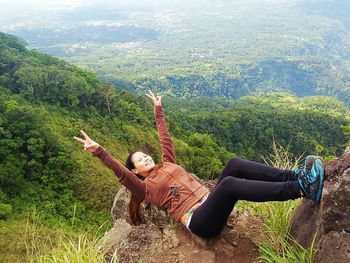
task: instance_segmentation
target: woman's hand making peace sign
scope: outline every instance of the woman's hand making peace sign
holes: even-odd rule
[[[99,144],[94,141],[91,139],[89,137],[82,129],[81,131],[80,131],[82,135],[83,135],[85,139],[82,139],[78,137],[74,136],[74,139],[84,144],[84,150],[86,150],[92,153],[96,151],[99,147]]]
[[[159,96],[155,96],[152,91],[148,90],[150,91],[148,91],[149,93],[145,95],[147,96],[152,99],[152,100],[154,104],[154,106],[161,106],[161,98],[163,97]]]

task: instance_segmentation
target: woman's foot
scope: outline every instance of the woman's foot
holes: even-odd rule
[[[304,197],[319,202],[321,198],[323,188],[324,174],[324,164],[322,158],[318,156],[312,155],[308,155],[305,161],[304,168],[299,170],[300,175],[298,179],[299,186],[302,192]]]

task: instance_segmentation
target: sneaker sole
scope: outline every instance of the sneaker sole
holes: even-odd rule
[[[323,159],[319,157],[318,157],[313,161],[315,162],[320,161],[319,167],[316,166],[317,170],[316,170],[320,177],[320,183],[318,191],[317,189],[316,198],[315,202],[319,202],[322,196],[323,189],[324,175],[324,169],[325,167]]]

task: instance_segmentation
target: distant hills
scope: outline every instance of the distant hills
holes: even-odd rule
[[[23,37],[32,47],[93,70],[103,79],[113,83],[121,88],[135,92],[142,93],[150,88],[176,97],[213,96],[222,96],[235,99],[245,95],[273,92],[289,92],[300,97],[308,95],[322,95],[333,96],[350,105],[350,45],[349,22],[350,4],[344,0],[297,0],[291,1],[279,0],[265,1],[251,0],[223,1],[176,0],[172,1],[145,1],[141,4],[136,1],[120,1],[114,4],[108,1],[100,2],[68,9],[46,10],[43,15],[24,20],[18,17],[3,25],[1,29]]]

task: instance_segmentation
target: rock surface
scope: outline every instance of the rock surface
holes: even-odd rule
[[[205,263],[224,262],[249,263],[254,261],[258,255],[258,249],[255,243],[251,239],[251,237],[256,237],[260,231],[261,222],[244,214],[239,216],[233,213],[231,215],[224,231],[220,237],[212,240],[204,240],[194,235],[181,224],[174,222],[165,211],[150,204],[143,204],[142,207],[145,217],[145,223],[137,226],[131,225],[128,212],[129,193],[123,186],[116,195],[111,213],[114,221],[114,227],[108,232],[105,235],[101,242],[102,249],[105,253],[108,262],[113,262],[114,256],[117,262],[136,262],[141,259],[144,262],[198,262]],[[211,189],[215,183],[213,181],[201,182]]]
[[[322,199],[319,205],[311,201],[306,200],[298,207],[292,219],[291,230],[291,234],[299,243],[305,247],[310,247],[313,239],[315,236],[315,246],[318,250],[317,262],[322,263],[337,263],[350,262],[350,152],[345,152],[342,156],[327,163],[325,174],[325,181]]]

